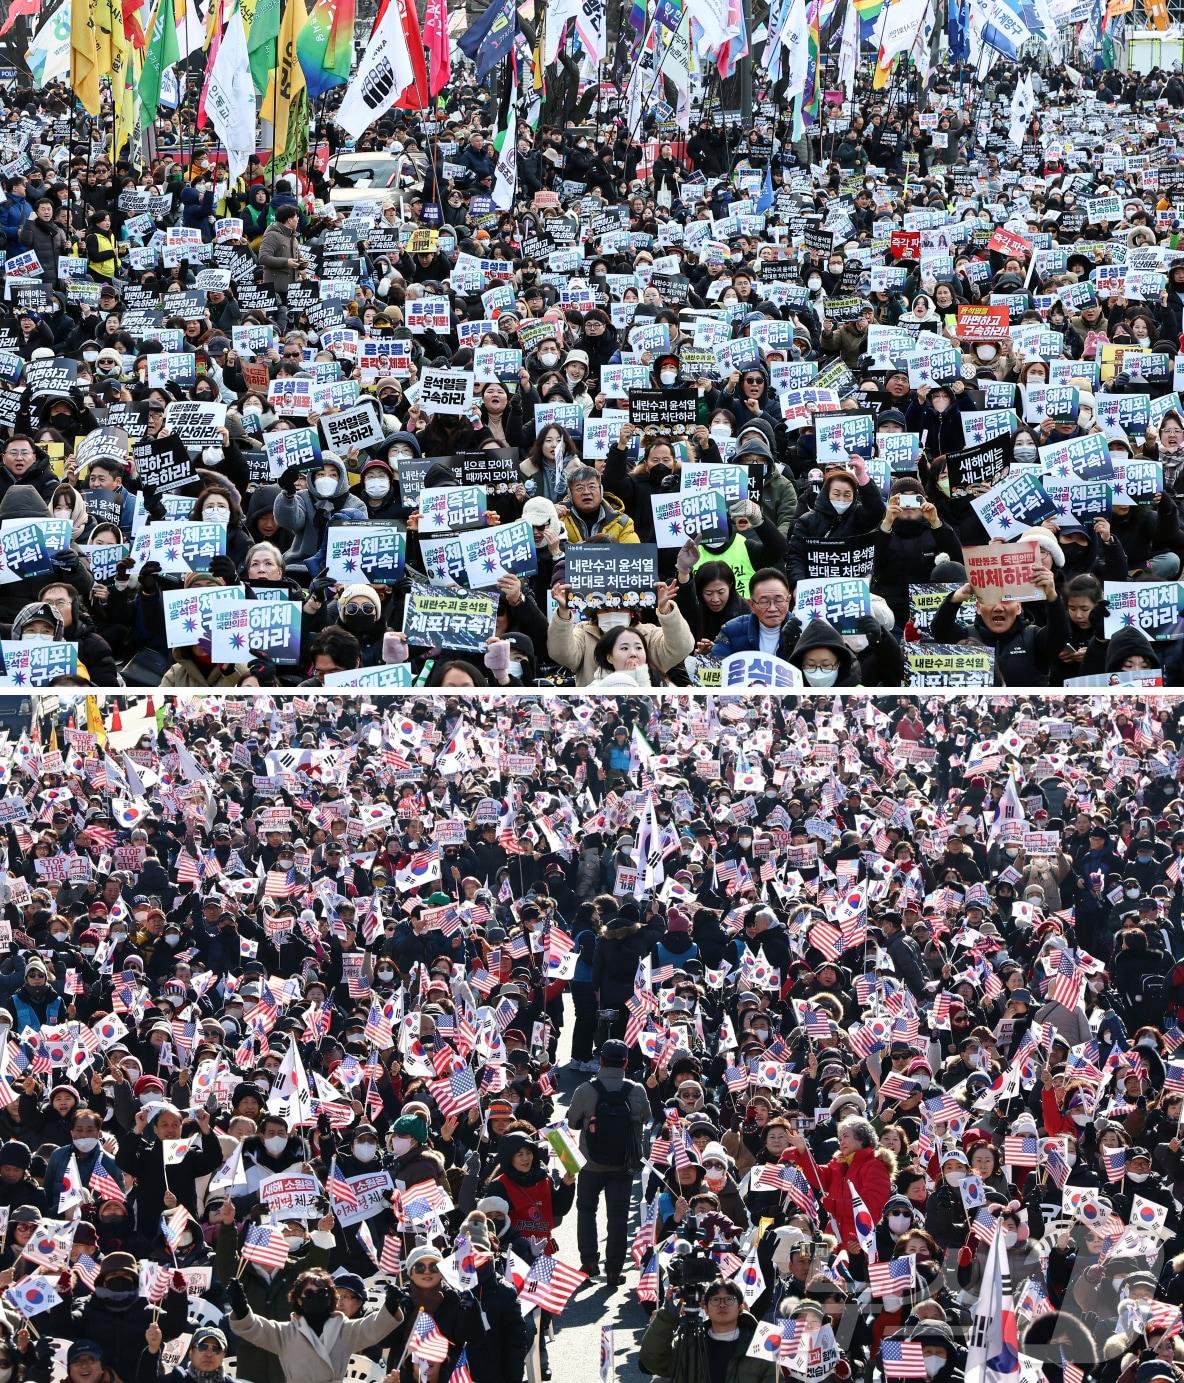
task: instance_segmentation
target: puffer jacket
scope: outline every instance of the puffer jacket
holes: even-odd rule
[[[820,494],[812,509],[799,514],[789,540],[786,568],[793,583],[809,577],[808,546],[810,539],[851,540],[870,533],[878,527],[886,511],[884,499],[877,483],[869,479],[858,491],[855,502],[842,516],[835,510],[827,493]]]
[[[606,495],[599,511],[591,522],[580,517],[574,509],[569,508],[562,521],[568,541],[579,543],[595,537],[619,543],[635,544],[641,542],[632,520],[624,511],[624,507],[619,500],[610,495]]]
[[[594,682],[597,672],[594,651],[601,635],[597,625],[556,616],[549,625],[547,642],[548,654],[553,660],[575,672],[577,686],[587,686]],[[658,625],[638,624],[633,627],[643,640],[655,665],[663,672],[668,672],[689,656],[694,647],[694,634],[680,610],[676,604],[666,615],[658,614]]]

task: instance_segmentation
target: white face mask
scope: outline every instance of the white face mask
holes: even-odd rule
[[[1018,1241],[1018,1232],[1014,1231],[1007,1231],[1005,1234],[1005,1244],[1007,1248],[1014,1248]]]
[[[931,1378],[936,1377],[945,1366],[946,1360],[944,1356],[932,1355],[924,1357],[925,1370],[927,1377]]]
[[[883,1296],[883,1303],[885,1311],[892,1312],[899,1311],[903,1303],[902,1298],[891,1294]]]
[[[338,485],[338,481],[336,477],[323,476],[316,476],[314,483],[314,487],[317,494],[326,498],[331,497],[335,494]]]
[[[1128,1179],[1138,1184],[1145,1182],[1148,1178],[1149,1173],[1135,1173],[1127,1170],[1126,1175]]]
[[[660,380],[663,385],[671,386],[677,381],[677,372],[670,370],[664,370],[660,372]]]
[[[45,633],[34,632],[23,634],[21,642],[44,643],[53,642],[53,635]]]
[[[166,943],[172,946],[176,946],[180,941],[180,933],[171,932],[166,934],[165,939]]]
[[[390,492],[390,482],[382,477],[375,477],[364,480],[364,488],[367,495],[374,497],[384,496]]]
[[[96,954],[96,949],[92,947],[82,947],[82,953],[84,957],[90,959]]]
[[[414,1146],[413,1142],[410,1138],[403,1136],[396,1136],[391,1141],[391,1151],[395,1157],[400,1157],[406,1153]]]
[[[558,363],[559,357],[555,352],[548,352],[539,356],[540,362],[545,366],[549,368],[553,367]]]
[[[605,633],[617,628],[624,627],[629,624],[630,618],[628,612],[602,612],[598,614],[597,623],[601,631]]]
[[[718,444],[730,440],[732,435],[731,430],[724,426],[710,428],[710,437]]]
[[[373,1161],[377,1154],[377,1147],[375,1143],[369,1142],[356,1142],[353,1146],[353,1152],[355,1157],[359,1162],[366,1163]]]
[[[962,1171],[958,1170],[944,1173],[944,1178],[947,1184],[953,1187],[958,1187],[966,1174]]]
[[[807,683],[814,687],[830,687],[836,684],[839,669],[833,669],[803,669],[803,675]]]
[[[809,291],[814,292],[819,291],[822,285],[820,277],[811,277],[807,284]]]
[[[705,1177],[706,1184],[714,1191],[721,1189],[725,1185],[726,1179],[726,1172],[717,1168],[712,1168],[707,1171]]]
[[[889,1229],[895,1234],[899,1235],[905,1233],[912,1227],[913,1221],[911,1216],[895,1215],[888,1218]]]
[[[203,521],[228,527],[230,516],[230,509],[219,506],[206,506],[203,512]]]
[[[98,1145],[99,1141],[97,1137],[73,1138],[73,1146],[78,1153],[84,1156],[94,1150]]]
[[[59,930],[52,933],[53,939],[58,942],[63,942],[67,939],[68,933]]]
[[[274,1157],[282,1154],[287,1146],[288,1140],[284,1137],[270,1137],[263,1140],[265,1149],[269,1155]]]
[[[60,519],[71,519],[71,511],[69,507],[59,506],[54,509],[54,517]]]
[[[835,512],[840,516],[846,513],[850,508],[852,504],[852,500],[838,500],[832,498],[830,502]]]
[[[284,1235],[286,1241],[290,1249],[297,1249],[304,1245],[305,1241],[305,1236],[302,1232],[296,1231],[290,1231]]]
[[[377,975],[380,980],[386,982],[392,980],[394,975],[393,970],[386,969],[382,970],[378,970]]]

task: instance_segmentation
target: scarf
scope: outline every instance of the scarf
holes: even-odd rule
[[[440,1308],[444,1301],[444,1293],[442,1284],[430,1290],[418,1286],[413,1280],[409,1290],[410,1297],[412,1304],[422,1309],[435,1319]]]

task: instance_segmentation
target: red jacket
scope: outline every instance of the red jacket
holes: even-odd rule
[[[1075,1139],[1079,1136],[1080,1131],[1072,1118],[1062,1113],[1055,1094],[1050,1086],[1043,1087],[1041,1098],[1044,1129],[1047,1136],[1053,1137],[1066,1134]]]
[[[853,1186],[872,1217],[873,1224],[879,1220],[892,1193],[891,1171],[892,1155],[887,1151],[860,1147],[849,1163],[838,1157],[820,1167],[808,1153],[791,1150],[792,1159],[811,1183],[822,1191],[825,1211],[836,1219],[841,1239],[840,1247],[859,1240],[855,1232],[854,1213],[848,1181]]]

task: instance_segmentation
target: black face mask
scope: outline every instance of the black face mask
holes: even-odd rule
[[[301,1303],[301,1314],[311,1323],[323,1322],[327,1320],[333,1308],[333,1304],[328,1291],[318,1290],[309,1290],[304,1293]]]

